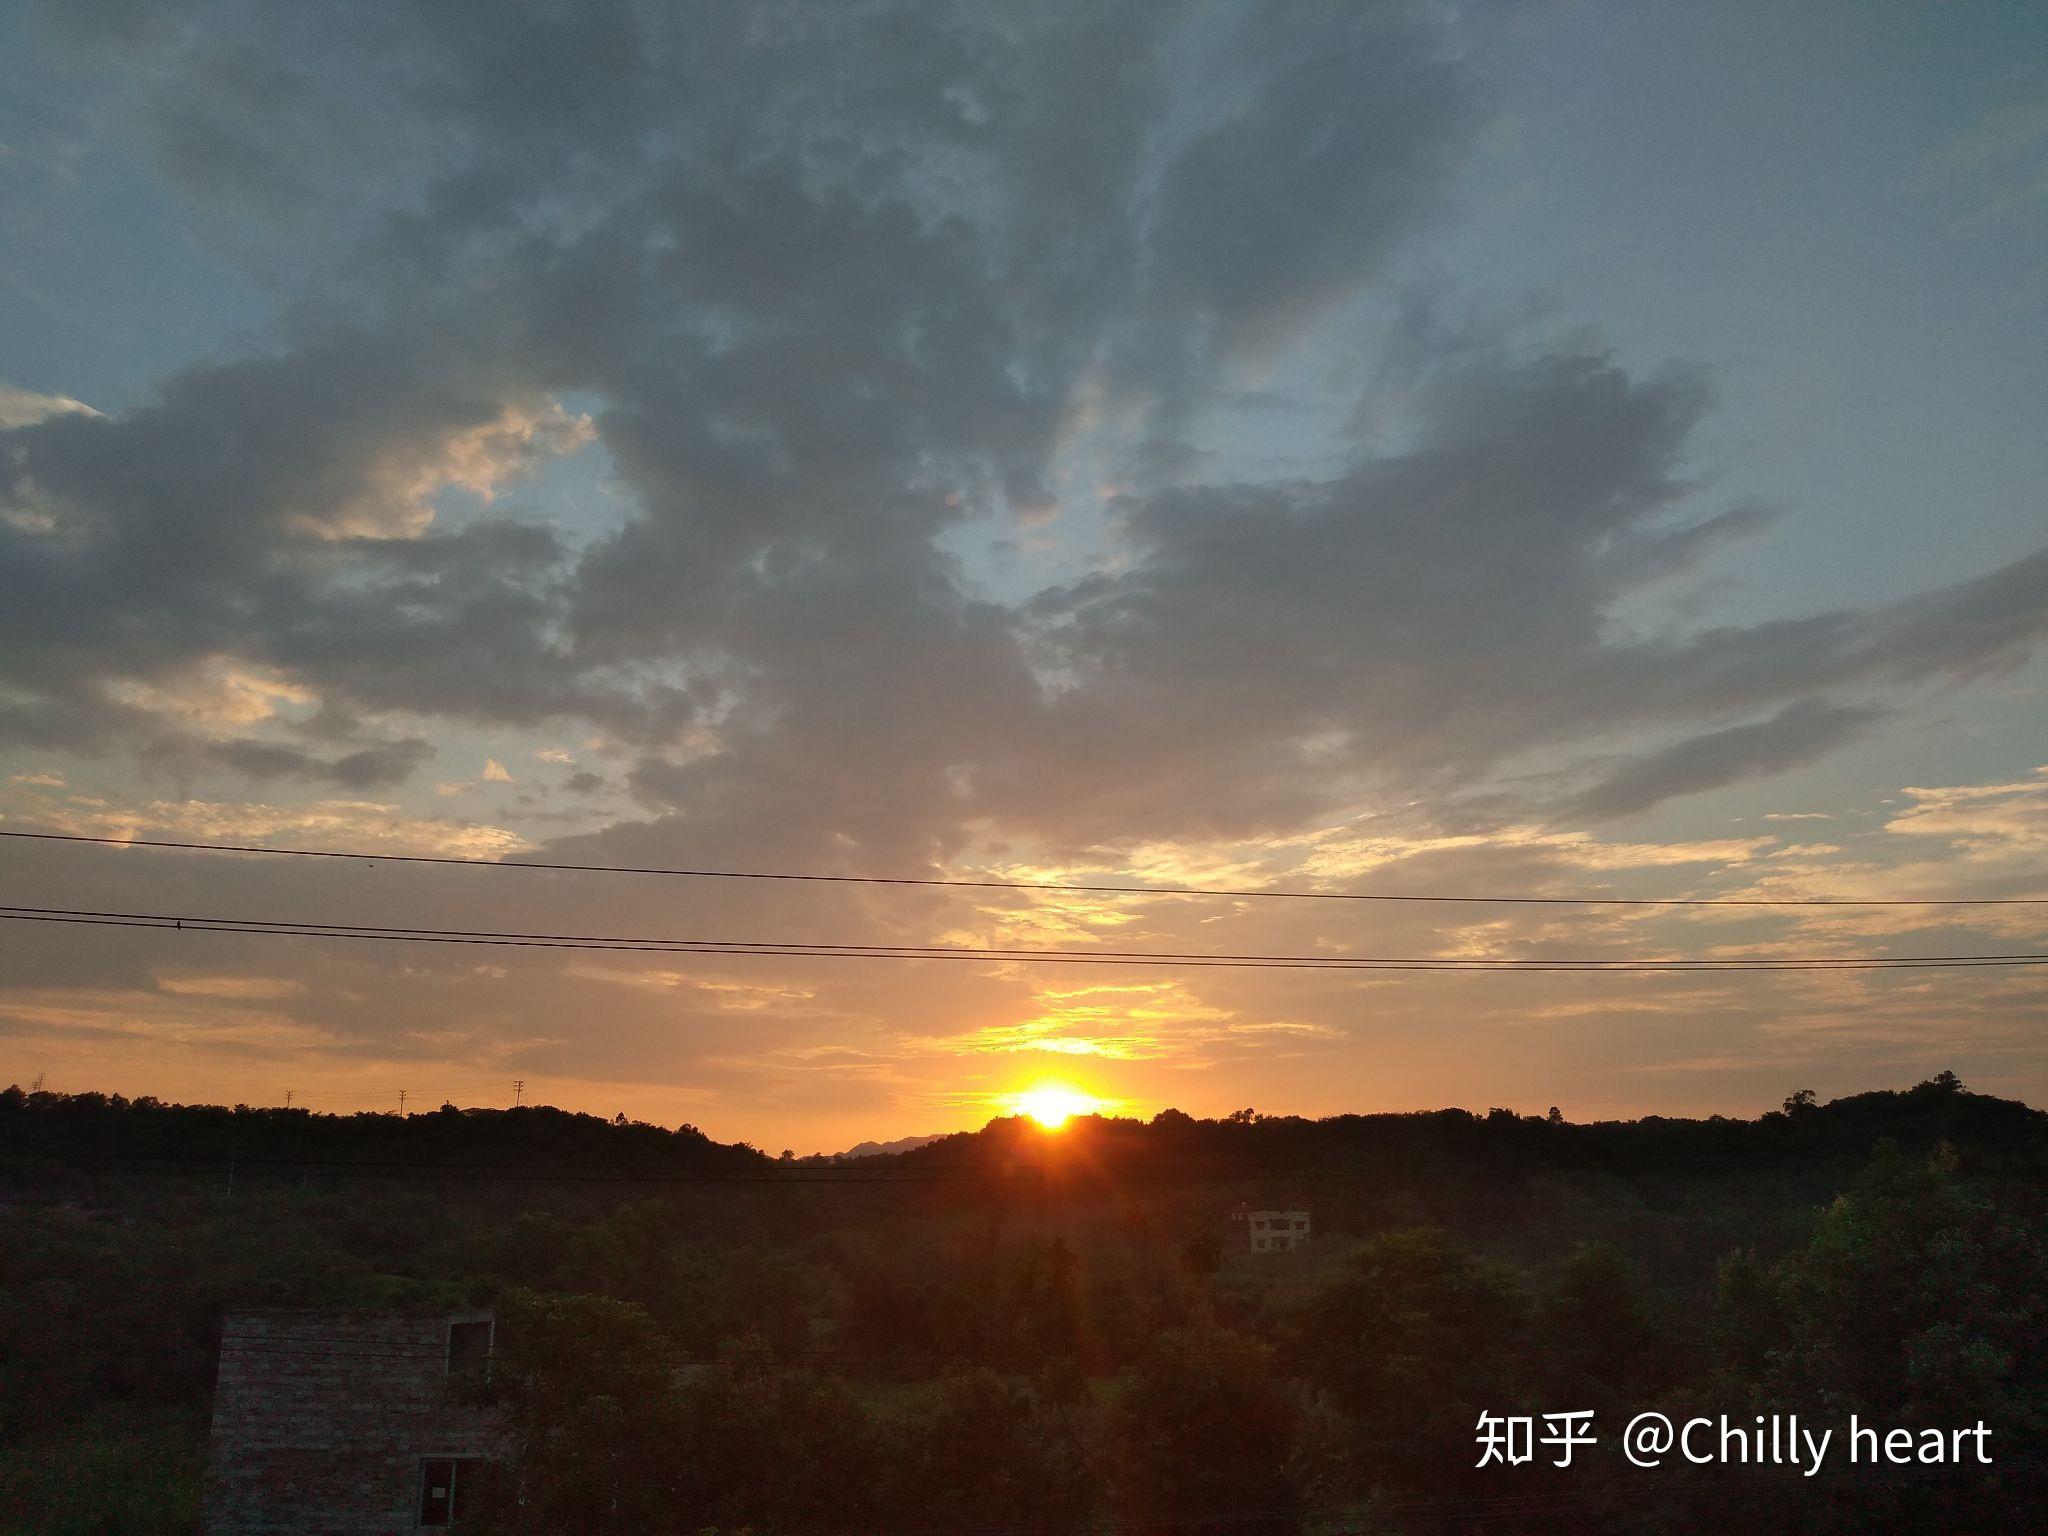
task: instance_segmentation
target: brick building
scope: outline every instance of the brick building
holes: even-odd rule
[[[205,1492],[204,1530],[208,1536],[391,1536],[447,1526],[463,1507],[465,1487],[474,1490],[499,1447],[490,1412],[462,1399],[462,1378],[488,1371],[496,1328],[491,1313],[409,1314],[303,1311],[234,1314],[224,1320]]]

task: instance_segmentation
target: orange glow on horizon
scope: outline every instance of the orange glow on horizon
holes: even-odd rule
[[[1097,1113],[1105,1107],[1104,1100],[1061,1083],[1041,1083],[1012,1096],[1009,1101],[1012,1112],[1030,1117],[1047,1131],[1060,1131],[1073,1116]]]

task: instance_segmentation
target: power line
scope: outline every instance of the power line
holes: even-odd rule
[[[310,1093],[294,1090],[290,1094],[291,1101],[285,1108],[316,1102],[386,1100],[399,1090],[396,1086],[386,1087],[368,1087],[357,1090],[324,1090]],[[471,1084],[427,1090],[445,1096],[474,1096],[488,1094],[501,1094],[512,1087],[510,1081],[501,1081],[483,1084]]]
[[[360,850],[322,850],[5,829],[0,837],[110,846],[406,864],[733,880],[1048,892],[1072,894],[1382,902],[1647,907],[1967,907],[2048,905],[2048,896],[1939,898],[1658,898],[1319,891],[1279,888],[1218,888],[1177,885],[1140,886],[1075,882],[1031,881],[615,865],[482,859],[447,855],[392,854]]]
[[[433,1097],[438,1100],[473,1099],[495,1095],[502,1096],[505,1084],[443,1089],[417,1090],[395,1086],[380,1086],[351,1090],[335,1090],[310,1093],[287,1089],[283,1104],[272,1104],[247,1100],[236,1101],[243,1106],[261,1110],[275,1109],[296,1110],[311,1105],[384,1103],[403,1091],[415,1098]],[[332,1110],[307,1110],[309,1114],[345,1118],[345,1112]],[[496,1108],[494,1105],[471,1103],[470,1108]],[[382,1113],[386,1111],[369,1110],[365,1113]]]
[[[1393,957],[1145,951],[1093,951],[965,946],[859,944],[793,940],[665,939],[409,927],[0,905],[0,919],[95,926],[118,926],[189,932],[458,944],[648,954],[847,959],[881,959],[1211,968],[1279,968],[1345,972],[1436,971],[1615,973],[1875,970],[2033,966],[2048,964],[2048,952],[1978,953],[1955,955],[1601,958]]]

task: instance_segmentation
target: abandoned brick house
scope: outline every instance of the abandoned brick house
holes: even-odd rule
[[[406,1314],[300,1310],[230,1315],[224,1322],[206,1482],[204,1530],[210,1536],[288,1533],[298,1536],[391,1536],[450,1525],[463,1507],[465,1487],[474,1492],[498,1449],[498,1435],[490,1413],[456,1391],[466,1374],[487,1372],[494,1345],[495,1322],[489,1312]]]

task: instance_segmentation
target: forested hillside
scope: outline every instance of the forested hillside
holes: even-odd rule
[[[1500,1111],[1377,1116],[1079,1119],[1057,1133],[1014,1119],[893,1156],[843,1161],[776,1159],[699,1135],[540,1108],[341,1117],[46,1094],[0,1093],[0,1522],[25,1532],[192,1532],[220,1316],[244,1307],[497,1307],[506,1325],[490,1391],[514,1428],[516,1501],[475,1529],[668,1532],[1641,1530],[1800,1522],[1805,1529],[1996,1530],[2047,1494],[2048,1278],[2042,1219],[2048,1117],[1944,1078],[1818,1106],[1803,1094],[1758,1119],[1579,1124]],[[1629,1415],[1645,1410],[1992,1428],[1994,1465],[1847,1469],[1630,1467],[1616,1441]],[[1589,1409],[1600,1441],[1570,1467],[1475,1468],[1478,1415]],[[1253,1257],[1228,1217],[1238,1203],[1313,1212],[1309,1251]]]

